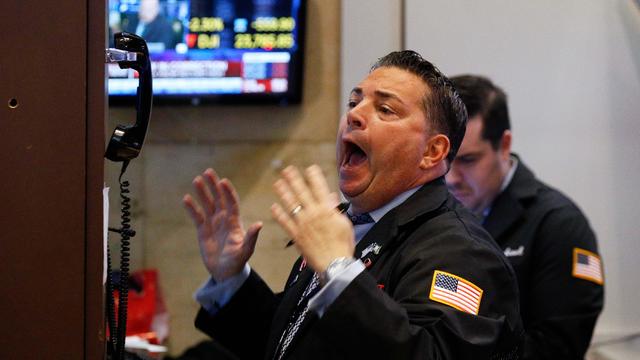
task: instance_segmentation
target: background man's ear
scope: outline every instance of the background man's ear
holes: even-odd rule
[[[505,160],[509,158],[510,157],[512,141],[512,134],[510,130],[505,130],[500,140],[498,151],[499,152],[502,159]]]

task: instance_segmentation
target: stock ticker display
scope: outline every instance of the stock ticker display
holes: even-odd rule
[[[111,42],[113,32],[126,31],[140,35],[147,41],[151,58],[155,96],[189,96],[263,94],[295,97],[301,81],[302,38],[303,0],[109,0],[109,36]],[[108,64],[109,94],[113,96],[135,96],[137,81],[135,71],[119,69],[118,64]]]

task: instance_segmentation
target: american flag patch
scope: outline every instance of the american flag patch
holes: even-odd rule
[[[483,290],[472,283],[458,276],[438,270],[435,270],[429,296],[431,300],[442,303],[462,311],[476,315],[477,316],[482,296]]]
[[[596,254],[586,250],[578,248],[574,248],[573,255],[573,264],[572,275],[575,277],[591,281],[601,285],[603,284],[603,279],[602,266],[600,257]]]

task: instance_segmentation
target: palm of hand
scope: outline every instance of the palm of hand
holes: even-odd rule
[[[239,200],[233,185],[226,179],[219,180],[213,169],[207,169],[202,175],[196,176],[193,182],[197,203],[189,193],[183,197],[183,203],[188,213],[196,226],[200,251],[204,263],[211,276],[217,281],[222,281],[241,272],[254,250],[258,234],[262,226],[261,222],[253,223],[246,232],[240,220],[239,209]]]
[[[240,272],[251,255],[251,253],[245,245],[245,238],[246,234],[238,217],[230,214],[225,210],[215,211],[215,213],[198,227],[198,236],[201,253],[205,264],[210,273],[216,281],[221,281],[231,276]]]

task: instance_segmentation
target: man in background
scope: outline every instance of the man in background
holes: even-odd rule
[[[513,266],[519,280],[521,311],[526,333],[525,359],[582,359],[589,345],[594,327],[603,305],[603,272],[596,239],[584,215],[569,198],[538,180],[518,156],[511,153],[512,136],[505,93],[488,79],[478,76],[465,75],[451,78],[467,109],[469,117],[465,137],[446,177],[448,187],[454,196],[477,215],[485,228],[499,244]]]
[[[272,216],[291,237],[301,256],[293,267],[282,293],[275,295],[248,264],[262,223],[257,222],[245,229],[240,219],[238,196],[228,179],[220,179],[211,168],[194,179],[194,196],[186,194],[183,201],[196,227],[202,259],[211,277],[195,295],[202,306],[195,325],[242,359],[517,359],[522,333],[515,276],[502,252],[462,205],[449,194],[443,177],[462,140],[467,118],[465,108],[449,80],[416,52],[402,50],[379,59],[366,78],[351,91],[345,116],[340,121],[336,150],[340,190],[349,202],[344,215],[336,209],[338,196],[330,191],[320,168],[314,165],[303,172],[288,166],[274,186],[279,202],[271,207]]]
[[[144,38],[147,43],[155,43],[162,44],[164,50],[170,50],[176,47],[176,36],[171,23],[162,15],[159,0],[141,0],[140,3],[137,18],[127,18],[123,19],[122,27],[124,31],[136,34]]]

